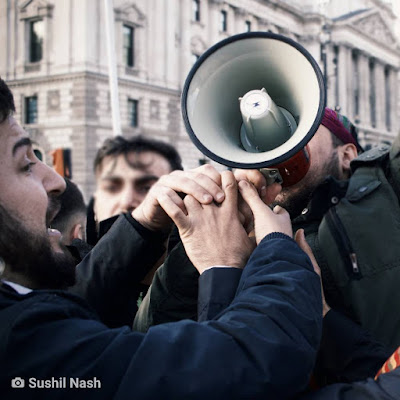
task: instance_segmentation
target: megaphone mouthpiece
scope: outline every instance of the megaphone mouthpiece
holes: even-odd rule
[[[289,113],[284,114],[278,106],[274,102],[268,94],[264,87],[260,90],[252,90],[246,93],[240,100],[240,110],[242,115],[243,123],[240,134],[242,145],[246,151],[255,152],[260,152],[272,150],[287,141],[297,127],[293,116]]]

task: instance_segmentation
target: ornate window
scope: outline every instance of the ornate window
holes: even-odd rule
[[[48,58],[49,54],[49,36],[51,36],[52,26],[52,17],[54,5],[45,0],[27,1],[23,1],[19,8],[20,12],[20,20],[23,25],[24,34],[23,49],[25,68],[26,72],[39,71],[40,67],[42,61]]]
[[[114,9],[118,41],[118,64],[123,67],[125,74],[133,75],[137,75],[140,70],[144,70],[145,66],[146,54],[147,49],[142,45],[147,41],[144,35],[146,23],[146,18],[142,11],[131,1],[126,1],[119,7]]]

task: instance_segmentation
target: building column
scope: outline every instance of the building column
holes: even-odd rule
[[[361,125],[365,125],[366,123],[370,124],[369,98],[369,59],[367,55],[360,52],[359,55],[359,78],[360,86],[359,91],[360,99],[359,97],[360,105],[360,109],[359,118]]]
[[[391,120],[390,132],[392,132],[395,138],[398,134],[399,127],[398,116],[398,104],[399,100],[398,96],[399,84],[399,79],[400,79],[398,70],[394,68],[390,68],[389,73],[389,79],[391,92],[390,105],[391,110],[390,111],[390,122]]]
[[[382,130],[386,130],[385,115],[385,85],[384,66],[378,60],[375,64],[375,80],[376,102],[376,127]]]
[[[179,69],[180,69],[179,76],[180,81],[182,85],[185,81],[187,75],[191,67],[191,47],[190,43],[191,37],[191,20],[192,16],[191,12],[192,2],[185,0],[180,0],[180,5],[179,7],[181,11],[180,16],[180,28],[179,32],[180,36],[180,45],[181,57],[179,57],[180,62]],[[200,18],[204,17],[201,14]]]
[[[327,84],[327,105],[332,107],[336,106],[335,89],[336,82],[335,71],[336,66],[334,60],[335,54],[334,56],[333,46],[330,44],[326,44],[326,65],[327,65],[326,69],[323,73],[327,72],[327,78],[326,76]]]
[[[341,45],[339,47],[338,74],[339,96],[339,100],[340,112],[346,115],[350,114],[349,113],[349,99],[351,99],[351,85],[348,84],[350,80],[348,76],[351,70],[351,51],[347,46]]]

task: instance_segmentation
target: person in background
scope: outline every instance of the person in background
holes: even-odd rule
[[[132,212],[144,199],[151,187],[162,176],[174,171],[183,169],[181,158],[176,149],[170,144],[157,140],[140,136],[128,138],[119,136],[106,139],[96,154],[94,162],[94,169],[96,180],[96,187],[93,197],[89,203],[87,213],[87,246],[84,242],[75,240],[70,249],[77,261],[88,254],[90,247],[96,245],[99,241],[110,229],[121,214]],[[154,264],[147,267],[147,271],[140,281],[131,282],[128,297],[124,297],[121,292],[113,293],[113,300],[120,305],[111,309],[129,310],[129,320],[122,320],[113,316],[107,312],[106,322],[112,327],[127,324],[131,325],[140,303],[145,295],[152,280],[155,271],[163,262],[167,253],[167,249]],[[175,230],[173,235],[168,238],[169,246],[173,247],[179,239]],[[104,252],[103,256],[108,262],[101,265],[107,265],[112,262],[109,253]],[[86,291],[81,280],[81,286],[76,290]],[[130,253],[125,249],[121,249],[126,254]],[[95,303],[100,304],[96,299]]]
[[[151,187],[160,177],[173,171],[183,169],[181,158],[176,149],[170,144],[157,140],[140,136],[128,138],[120,136],[106,139],[96,154],[94,162],[94,169],[96,180],[96,187],[93,197],[88,206],[87,237],[88,244],[95,245],[121,213],[132,212],[143,200]]]
[[[62,241],[64,245],[71,245],[74,239],[86,240],[86,215],[87,211],[84,199],[82,193],[76,184],[68,178],[64,178],[66,183],[66,189],[60,197],[61,205],[60,210],[52,222],[52,228],[59,230],[62,235]]]

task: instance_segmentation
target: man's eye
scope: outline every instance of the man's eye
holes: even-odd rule
[[[151,189],[152,185],[144,185],[146,186],[142,186],[138,188],[138,192],[141,193],[145,194]]]
[[[22,169],[23,172],[32,172],[32,169],[35,164],[36,166],[36,162],[29,162],[29,163],[25,165]]]
[[[115,193],[119,191],[120,190],[120,186],[118,185],[108,185],[102,188],[104,189],[104,190],[111,193]]]

